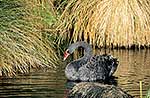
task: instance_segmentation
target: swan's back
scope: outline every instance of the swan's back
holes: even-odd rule
[[[108,78],[116,71],[118,63],[117,64],[117,59],[114,58],[110,55],[97,55],[92,57],[91,57],[90,61],[85,65],[80,68],[78,72],[79,72],[80,80],[83,81],[98,81],[96,80],[104,81]]]
[[[98,55],[91,57],[90,62],[94,64],[92,65],[100,69],[104,69],[105,71],[109,72],[109,76],[110,76],[116,71],[118,64],[118,62],[116,58],[115,58],[111,55],[103,54],[105,55]]]

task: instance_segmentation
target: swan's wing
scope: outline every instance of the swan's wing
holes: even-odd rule
[[[118,65],[119,62],[117,58],[116,58],[111,55],[109,55],[107,59],[107,60],[109,63],[108,62],[108,67],[110,70],[109,76],[112,76],[117,69]]]
[[[85,59],[77,59],[79,60],[75,60],[71,62],[67,65],[65,69],[65,73],[66,77],[70,80],[79,80],[79,73],[78,72],[79,68],[80,68],[86,64],[87,62],[87,60]]]
[[[106,73],[109,73],[108,76],[114,75],[113,74],[116,70],[118,66],[119,61],[117,61],[119,60],[111,55],[96,55],[90,58],[90,64],[91,62],[90,67],[100,68],[96,71],[98,71],[102,72],[102,70],[106,71]]]
[[[105,62],[101,61],[97,62],[89,62],[80,68],[79,69],[78,74],[79,72],[79,76],[82,81],[92,81],[101,80],[105,80],[108,75],[109,72],[108,71],[106,67],[105,66]]]
[[[74,66],[74,63],[70,63],[66,66],[65,70],[65,74],[68,80],[72,80],[75,81],[75,80],[79,80],[79,76],[77,71],[77,67]]]

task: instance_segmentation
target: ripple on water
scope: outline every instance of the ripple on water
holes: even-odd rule
[[[49,70],[45,72],[40,71],[35,73],[31,73],[30,75],[22,76],[17,76],[16,78],[10,79],[4,79],[0,80],[0,98],[5,97],[18,98],[16,97],[29,98],[66,98],[69,86],[68,88],[66,85],[66,78],[64,74],[64,69],[62,68],[59,69],[55,71],[53,71]],[[143,95],[145,95],[147,90],[150,85],[150,54],[149,50],[133,51],[119,50],[121,51],[110,51],[111,54],[119,58],[119,65],[117,70],[115,74],[116,77],[119,77],[115,80],[117,80],[118,86],[120,86],[123,90],[132,95],[136,97],[134,98],[139,98],[139,81],[142,81],[143,87]],[[97,50],[96,53],[97,54],[101,53],[102,51]]]

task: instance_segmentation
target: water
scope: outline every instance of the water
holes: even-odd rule
[[[44,71],[39,71],[35,73],[31,73],[30,75],[22,76],[17,76],[16,78],[10,79],[1,79],[0,82],[0,98],[4,98],[8,97],[13,98],[58,98],[66,98],[68,91],[67,87],[68,87],[64,73],[64,66],[66,65],[59,65],[63,68],[60,68],[56,70],[50,70],[43,72]],[[150,50],[145,50],[135,51],[129,50],[131,51],[123,50],[115,51],[117,50],[113,51],[106,51],[108,52],[115,56],[119,58],[119,65],[117,70],[115,74],[114,75],[119,78],[117,78],[118,86],[119,86],[125,91],[134,96],[136,97],[134,98],[140,98],[139,92],[140,94],[139,87],[139,81],[142,81],[143,87],[143,95],[145,95],[147,90],[150,85]],[[103,51],[96,51],[96,55],[97,54],[103,53]]]

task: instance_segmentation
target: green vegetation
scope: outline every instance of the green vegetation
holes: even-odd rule
[[[148,91],[147,92],[147,96],[146,94],[145,98],[150,98],[150,87]]]
[[[58,57],[57,57],[55,49],[53,40],[55,37],[51,32],[51,34],[46,31],[45,30],[50,27],[54,21],[55,23],[56,19],[51,15],[50,11],[48,12],[47,8],[44,7],[43,4],[44,3],[40,4],[37,2],[33,2],[37,0],[29,0],[31,1],[25,0],[0,0],[0,48],[0,76],[13,76],[19,73],[28,73],[34,68],[41,68],[45,67],[56,68],[58,64]]]

